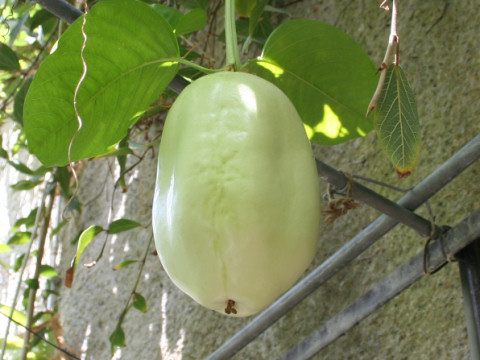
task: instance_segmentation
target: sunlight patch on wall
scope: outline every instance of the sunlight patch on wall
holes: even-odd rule
[[[165,360],[182,360],[182,356],[184,345],[185,336],[185,332],[184,328],[180,328],[178,339],[175,344],[175,346],[172,346],[168,337],[167,328],[168,330],[167,319],[167,304],[168,296],[166,292],[163,292],[162,296],[161,305],[162,322],[161,327],[160,350],[161,354],[161,358]]]
[[[91,326],[92,326],[91,323],[89,323],[85,331],[85,335],[84,335],[82,344],[80,349],[82,354],[81,360],[82,358],[82,360],[86,359],[86,355],[88,348],[89,337],[90,337],[92,331]]]

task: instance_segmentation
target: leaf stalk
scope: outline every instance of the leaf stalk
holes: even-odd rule
[[[397,0],[392,0],[392,6],[391,11],[392,15],[390,32],[389,39],[385,55],[383,60],[380,66],[376,72],[381,74],[376,89],[368,106],[367,110],[366,117],[375,109],[378,103],[379,98],[384,85],[387,71],[392,54],[395,48],[394,64],[399,65],[399,37],[397,33],[397,17],[398,13],[397,6]],[[379,6],[383,7],[385,1]],[[386,9],[388,10],[388,6]]]
[[[240,69],[241,66],[236,29],[235,24],[235,11],[234,0],[226,0],[225,5],[225,26],[226,48],[226,66],[232,66],[235,71]]]

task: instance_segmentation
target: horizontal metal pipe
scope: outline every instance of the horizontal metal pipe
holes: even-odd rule
[[[35,2],[42,6],[48,11],[60,19],[64,21],[69,24],[73,23],[77,18],[84,14],[83,12],[64,0],[35,0]]]
[[[421,251],[403,265],[375,285],[363,295],[358,298],[349,306],[337,314],[320,327],[311,333],[308,337],[288,351],[280,360],[303,360],[308,359],[320,351],[358,323],[421,278],[424,274],[424,251]],[[435,269],[445,263],[447,258],[453,257],[459,251],[480,237],[480,210],[477,210],[459,224],[444,234],[443,239],[429,244],[427,252],[429,265]]]
[[[349,179],[344,173],[337,170],[316,159],[317,170],[319,177],[324,180],[335,186],[336,190],[344,195],[347,188],[351,186],[352,198],[368,205],[381,212],[394,218],[398,221],[414,229],[422,236],[432,236],[434,239],[441,230],[437,225],[432,230],[432,222],[416,214],[395,202],[384,197],[365,186],[355,181]]]
[[[360,232],[351,240],[283,295],[241,330],[229,339],[215,351],[206,358],[210,360],[229,359],[290,310],[365,250],[396,225],[398,221],[386,215],[381,215]],[[480,157],[480,134],[476,137],[444,163],[436,170],[403,197],[397,204],[413,211],[426,201],[459,174]]]

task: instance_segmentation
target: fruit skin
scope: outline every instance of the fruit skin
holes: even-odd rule
[[[261,311],[292,286],[308,266],[314,256],[320,229],[320,188],[313,154],[300,118],[291,102],[277,87],[265,80],[250,74],[234,72],[221,72],[202,77],[191,84],[181,93],[169,111],[164,128],[159,152],[157,177],[153,206],[153,225],[156,248],[165,270],[176,285],[200,304],[216,311],[237,316],[248,316]]]

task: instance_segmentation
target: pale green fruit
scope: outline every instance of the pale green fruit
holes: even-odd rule
[[[300,118],[291,102],[276,86],[254,75],[235,72],[221,72],[196,80],[181,93],[170,110],[166,120],[159,151],[158,170],[153,206],[153,226],[157,251],[165,270],[176,285],[203,306],[220,312],[238,316],[247,316],[261,311],[292,286],[305,270],[314,256],[320,225],[320,192],[314,157]]]

